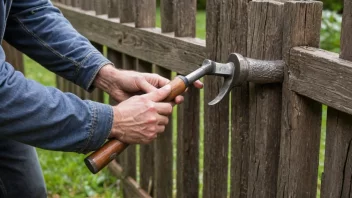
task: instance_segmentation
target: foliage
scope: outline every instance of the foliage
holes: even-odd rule
[[[330,11],[327,10],[323,11],[323,18],[321,26],[321,40],[320,47],[323,49],[335,52],[339,52],[340,46],[340,32],[342,19],[341,15],[338,14],[334,11]]]
[[[327,10],[335,11],[340,12],[342,11],[343,5],[343,0],[320,0],[322,1],[324,5],[324,9]]]

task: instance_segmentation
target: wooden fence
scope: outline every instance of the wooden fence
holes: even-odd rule
[[[322,112],[322,103],[328,106],[324,173],[322,178],[321,197],[351,197],[352,171],[352,115],[352,1],[345,0],[341,39],[341,55],[319,49],[319,38],[322,10],[322,3],[315,1],[293,1],[207,0],[206,25],[206,41],[195,38],[196,12],[196,0],[160,0],[161,28],[155,28],[156,8],[155,0],[62,0],[55,3],[76,29],[88,38],[98,50],[103,51],[103,46],[107,46],[107,56],[118,68],[138,70],[144,72],[154,72],[171,79],[172,72],[186,74],[198,67],[205,58],[225,63],[230,53],[235,52],[251,58],[270,60],[284,60],[286,64],[283,83],[273,84],[261,84],[247,83],[233,89],[230,97],[225,98],[220,104],[211,107],[205,104],[217,95],[222,82],[219,77],[205,77],[204,98],[197,89],[191,88],[185,96],[185,102],[177,107],[177,161],[173,157],[173,127],[171,122],[164,133],[156,141],[149,145],[131,146],[115,161],[109,165],[110,171],[121,179],[126,197],[174,197],[172,186],[175,182],[177,187],[176,197],[198,197],[202,182],[202,197],[316,197]],[[58,76],[58,86],[61,90],[72,92],[83,98],[104,102],[103,94],[100,90],[90,95]],[[204,132],[204,155],[203,166],[204,170],[200,170],[200,135]],[[200,118],[204,118],[204,131],[200,131]],[[204,100],[204,116],[199,114],[202,108],[200,102]],[[176,163],[176,177],[173,176],[173,163]],[[203,178],[198,177],[203,172]]]

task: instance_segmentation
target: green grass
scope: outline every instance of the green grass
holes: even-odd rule
[[[47,151],[41,149],[37,149],[49,193],[49,197],[105,197],[113,197],[120,196],[120,189],[119,181],[108,173],[106,169],[95,175],[93,175],[88,171],[83,162],[85,156],[80,154],[59,152]],[[28,78],[33,79],[47,86],[55,86],[55,75],[45,69],[27,57],[25,57],[25,71]],[[320,193],[321,177],[323,170],[325,143],[326,113],[326,107],[323,107],[323,113],[322,130],[319,161],[318,192],[317,196],[319,197]],[[203,158],[204,123],[204,117],[203,100],[201,100],[200,124],[200,166],[199,164],[200,171],[199,178],[200,182],[199,187],[200,187],[199,194],[201,198],[203,185],[202,186],[203,170]],[[197,26],[196,33],[197,37],[205,39],[206,32],[205,29],[205,11],[200,11],[197,15]],[[174,126],[173,140],[174,150],[173,158],[174,156],[173,172],[174,178],[176,178],[176,148],[177,136],[176,119],[173,120]],[[157,19],[157,26],[160,27],[160,16],[158,10]],[[175,180],[174,181],[174,195],[176,192]],[[201,97],[203,98],[204,93],[201,89]],[[108,101],[106,96],[105,102]],[[177,111],[173,114],[176,115]]]

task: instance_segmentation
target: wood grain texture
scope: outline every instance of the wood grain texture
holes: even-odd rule
[[[164,133],[159,135],[154,144],[154,148],[155,152],[154,159],[155,166],[154,175],[155,181],[154,186],[154,190],[153,194],[155,198],[170,198],[174,195],[172,194],[173,182],[173,173],[172,175],[173,167],[173,121],[173,114],[169,118],[169,123],[166,127]],[[163,32],[167,31],[170,26],[162,23],[169,22],[168,20],[173,20],[173,11],[168,5],[173,5],[172,2],[174,0],[161,0],[160,4],[161,22],[161,28]],[[171,71],[157,65],[156,64],[154,72],[168,79],[171,79],[172,73]],[[167,16],[167,20],[166,20],[162,18]]]
[[[276,196],[277,175],[278,169],[280,136],[282,96],[281,92],[282,88],[281,84],[258,84],[250,83],[250,101],[249,108],[250,112],[249,133],[250,159],[248,173],[248,188],[247,197],[265,197],[270,198]],[[247,51],[247,57],[264,60],[280,60],[282,56],[283,20],[283,12],[284,4],[276,2],[265,2],[253,1],[249,3],[249,19]],[[270,68],[270,66],[263,64],[262,67]]]
[[[150,27],[154,28],[156,23],[156,0],[139,0],[137,4],[136,5],[136,20],[135,24],[136,28],[146,28]]]
[[[120,22],[123,23],[130,23],[135,21],[135,3],[138,3],[138,0],[120,0],[119,3],[119,12]]]
[[[210,106],[205,103],[215,98],[218,94],[222,85],[222,79],[214,76],[205,76],[204,81],[205,110],[204,123],[204,164],[203,197],[218,197],[220,198],[227,197],[228,154],[229,132],[229,97],[227,96],[222,99],[222,101],[215,105]],[[208,53],[207,57],[213,61],[226,62],[231,50],[231,43],[235,41],[230,38],[232,32],[231,27],[231,18],[233,13],[229,11],[232,6],[232,1],[207,0],[206,5],[206,25],[207,29],[206,44]]]
[[[176,185],[177,189],[177,198],[190,197],[198,197],[198,191],[199,159],[199,109],[200,111],[199,103],[200,99],[199,90],[191,86],[188,90],[187,94],[185,94],[184,103],[178,106],[177,117],[178,124],[177,127],[177,181]],[[196,1],[192,0],[176,0],[174,10],[175,32],[175,36],[180,37],[195,37],[195,29]],[[200,61],[197,65],[201,64]],[[185,66],[189,68],[189,65]]]
[[[352,114],[352,106],[351,102],[352,94],[352,62],[345,60],[339,58],[338,54],[314,48],[300,47],[296,47],[291,50],[290,57],[290,68],[289,85],[291,90],[320,102],[334,108],[347,113]]]
[[[195,37],[196,31],[195,32],[196,24],[196,19],[195,21],[196,15],[196,5],[197,1],[195,0],[178,0],[176,1],[175,2],[175,31],[175,36],[178,37]]]
[[[142,189],[141,188],[135,180],[131,177],[129,175],[117,162],[113,161],[108,166],[109,169],[113,175],[121,179],[123,183],[124,187],[128,193],[126,196],[129,197],[137,197],[150,198],[150,196]]]
[[[341,38],[341,58],[352,61],[352,49],[351,51],[352,41],[351,31],[352,23],[352,1],[345,0],[344,2],[343,17],[342,23]]]
[[[166,33],[169,32],[173,32],[174,30],[175,22],[174,16],[174,12],[175,0],[160,0],[160,10],[161,26],[162,32]]]
[[[352,118],[351,112],[345,113],[333,108],[329,107],[327,114],[327,125],[326,138],[325,157],[324,172],[322,180],[321,197],[325,198],[329,197],[351,197],[352,173],[351,165],[352,163],[352,152],[351,148],[352,136],[351,132],[352,126],[351,122]],[[347,60],[352,61],[352,40],[351,36],[352,26],[352,5],[351,1],[345,1],[344,5],[341,38],[341,51],[340,58]],[[342,98],[351,92],[347,89],[350,87],[350,76],[348,76],[349,71],[352,66],[352,62],[349,62],[348,69],[346,68],[342,71],[334,73],[329,72],[324,78],[329,78],[336,74],[344,76],[335,76],[337,79],[329,84],[338,84],[342,82],[342,86],[337,88],[342,89]],[[332,68],[341,68],[339,64],[335,64]]]
[[[173,145],[172,141],[173,133],[173,125],[172,123],[173,117],[169,115],[169,123],[166,127],[164,133],[158,135],[158,137],[155,141],[154,146],[154,164],[155,162],[154,169],[154,182],[155,180],[154,186],[153,197],[158,198],[172,198],[172,191],[173,179],[172,175],[173,163]],[[158,66],[154,68],[156,73],[168,79],[171,79],[171,71]]]
[[[96,15],[100,15],[107,14],[108,12],[108,0],[94,0],[94,8],[96,12]]]
[[[236,87],[232,90],[231,111],[231,151],[231,161],[230,180],[231,184],[230,189],[230,197],[233,198],[247,197],[248,183],[249,146],[249,142],[248,138],[249,134],[249,84],[244,82],[240,87]],[[229,29],[231,38],[230,46],[230,51],[242,54],[245,57],[247,53],[248,11],[248,4],[251,0],[233,0],[229,11],[231,15],[229,19],[232,22]]]
[[[108,17],[111,18],[118,18],[119,16],[119,1],[121,0],[108,0]]]
[[[104,101],[104,94],[103,90],[99,89],[100,88],[95,88],[95,90],[89,95],[91,95],[91,99],[97,102],[99,102],[103,103]],[[103,45],[100,44],[95,42],[91,42],[94,47],[100,52],[103,53]]]
[[[322,180],[321,197],[324,198],[347,197],[351,197],[352,159],[352,149],[351,145],[352,139],[352,126],[351,122],[352,116],[343,112],[337,110],[329,107],[328,110],[327,128],[326,139],[326,146],[324,172]]]
[[[317,179],[320,136],[321,114],[321,104],[302,96],[298,95],[294,92],[290,91],[288,86],[289,76],[288,68],[292,65],[289,64],[285,69],[283,86],[282,111],[280,147],[280,155],[277,192],[277,197],[315,197],[317,189]],[[303,1],[297,2],[285,2],[284,9],[284,17],[283,55],[286,63],[289,63],[290,56],[289,52],[292,47],[297,46],[311,46],[315,47],[319,45],[319,37],[322,9],[322,2]]]
[[[140,145],[140,150],[139,154],[140,160],[140,183],[141,187],[147,191],[152,196],[153,196],[152,191],[154,183],[154,142],[151,142],[153,143],[142,145]],[[149,63],[141,60],[138,60],[137,69],[137,71],[145,73],[152,73],[152,64]]]
[[[76,9],[68,7],[58,3],[54,3],[60,9],[65,16],[72,24],[76,29],[90,40],[99,43],[108,47],[126,54],[132,55],[137,58],[163,67],[182,74],[187,74],[197,69],[199,64],[205,59],[205,41],[195,38],[175,38],[172,33],[166,34],[161,34],[161,29],[157,28],[145,28],[141,29],[135,28],[127,24],[121,24],[115,19],[108,19],[105,15],[95,16],[90,12],[86,12]]]
[[[130,145],[119,157],[119,159],[121,162],[122,167],[125,169],[126,175],[130,176],[132,178],[136,179],[136,145]],[[136,68],[137,60],[133,57],[123,54],[122,57],[122,69],[129,70],[135,70]],[[128,195],[128,191],[129,191],[124,185],[124,195],[129,197]]]

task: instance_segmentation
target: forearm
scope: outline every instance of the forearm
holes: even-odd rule
[[[8,21],[5,36],[5,40],[48,69],[79,85],[85,89],[91,91],[94,78],[102,66],[108,64],[112,63],[93,47],[87,39],[77,32],[63,16],[58,9],[53,6],[49,1],[42,1],[30,0],[26,1],[14,0]]]
[[[0,110],[0,136],[4,137],[45,149],[53,150],[70,151],[83,153],[97,149],[106,139],[110,133],[113,119],[113,112],[111,106],[90,101],[83,101],[72,94],[65,94],[55,88],[45,87],[34,81],[26,79],[20,72],[15,72],[12,66],[7,63],[0,61]]]

